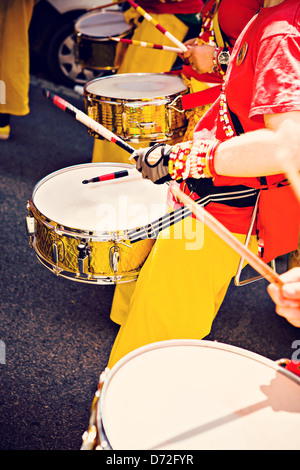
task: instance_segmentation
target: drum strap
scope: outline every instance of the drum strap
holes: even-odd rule
[[[248,207],[254,205],[258,193],[257,189],[247,187],[240,185],[242,186],[236,186],[228,187],[230,186],[216,188],[217,192],[214,194],[209,194],[203,197],[196,199],[195,202],[203,207],[212,202],[221,204],[232,205],[235,207]],[[141,240],[151,238],[155,239],[162,230],[171,226],[183,219],[193,214],[186,206],[183,206],[173,211],[145,226],[132,230],[128,232],[128,238],[132,244]]]
[[[199,106],[203,106],[214,103],[218,98],[222,89],[221,85],[217,85],[194,93],[189,93],[185,95],[181,96],[182,110],[186,110],[195,108]]]

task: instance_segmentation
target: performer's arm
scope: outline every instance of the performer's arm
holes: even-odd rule
[[[285,173],[293,167],[296,171],[300,171],[300,110],[291,112],[264,116],[266,128],[243,134],[222,142],[215,147],[213,161],[214,173],[222,176],[245,177],[260,177]],[[166,180],[165,176],[168,172],[168,160],[170,153],[170,147],[163,159],[162,146],[140,149],[132,155],[132,161],[138,161],[138,170],[142,172],[143,176],[148,178],[154,182]],[[173,151],[180,159],[180,151],[189,146],[187,153],[199,155],[201,143],[214,146],[214,141],[204,141],[200,139],[192,142],[177,144],[178,149]],[[190,163],[190,173],[186,172],[184,163],[181,178],[196,177],[192,171],[192,163]],[[161,174],[157,175],[158,170],[164,174],[165,179],[161,180]]]
[[[276,310],[277,314],[286,318],[289,322],[295,326],[300,327],[300,268],[298,267],[292,269],[281,275],[281,278],[284,283],[283,287],[281,288],[274,284],[269,284],[268,288],[268,292],[270,296],[274,302],[276,306]]]
[[[299,171],[300,169],[300,111],[291,112],[264,116],[266,128],[249,132],[237,137],[235,137],[224,142],[217,148],[215,156],[215,170],[217,174],[227,176],[248,177],[263,176],[284,173],[286,160],[291,158]]]

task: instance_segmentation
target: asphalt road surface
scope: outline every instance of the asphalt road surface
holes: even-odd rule
[[[110,350],[119,327],[111,321],[109,316],[115,286],[90,285],[71,281],[56,276],[41,265],[29,245],[25,226],[26,204],[36,183],[52,172],[68,166],[91,162],[92,153],[92,138],[87,134],[87,129],[68,115],[59,110],[42,96],[42,82],[33,78],[30,90],[30,114],[25,117],[12,119],[12,132],[10,141],[0,143],[1,259],[1,311],[0,334],[1,347],[0,430],[0,450],[78,450],[81,445],[81,437],[88,425],[91,404],[100,374],[106,366]],[[243,287],[231,286],[208,339],[233,345],[255,352],[273,360],[291,356],[294,351],[294,341],[300,340],[300,331],[275,314],[273,304],[266,292],[267,281],[262,280]],[[79,108],[83,109],[83,99],[72,91],[49,84],[56,91]],[[286,270],[286,257],[278,260],[278,272]]]

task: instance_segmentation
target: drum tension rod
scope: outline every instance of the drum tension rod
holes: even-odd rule
[[[85,276],[89,274],[89,258],[90,250],[87,243],[81,243],[77,246],[78,252],[78,261],[79,275],[85,275]]]
[[[117,244],[115,243],[110,249],[109,256],[109,260],[111,269],[116,273],[118,270],[118,266],[120,259],[120,250]]]

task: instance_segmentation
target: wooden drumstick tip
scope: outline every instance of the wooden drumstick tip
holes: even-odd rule
[[[91,178],[92,179],[84,180],[83,179],[82,184],[86,184],[93,183],[109,181],[129,176],[129,172],[126,170],[121,170],[119,171],[102,175]]]

